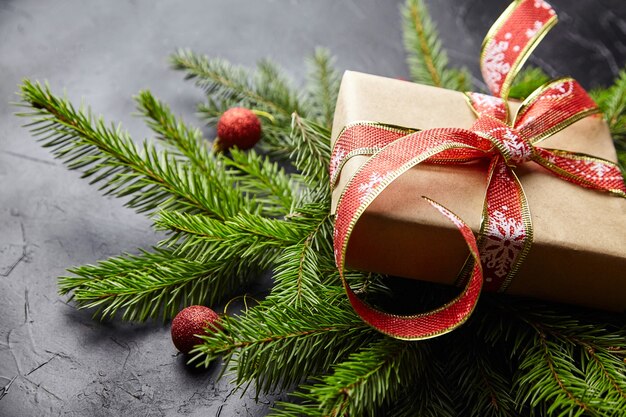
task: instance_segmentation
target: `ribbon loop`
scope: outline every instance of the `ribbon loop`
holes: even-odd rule
[[[483,42],[480,63],[482,75],[489,89],[493,95],[503,99],[507,98],[513,80],[526,60],[542,38],[557,22],[556,14],[550,5],[543,0],[515,0],[505,11],[490,29]]]

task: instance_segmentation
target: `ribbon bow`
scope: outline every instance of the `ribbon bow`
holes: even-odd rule
[[[517,166],[531,161],[540,165],[556,176],[580,186],[626,197],[626,188],[618,166],[610,161],[583,154],[539,147],[538,143],[580,119],[600,111],[598,107],[579,84],[571,78],[562,78],[548,83],[538,89],[525,100],[511,119],[506,101],[512,80],[537,44],[557,20],[554,10],[544,0],[518,0],[511,4],[490,30],[484,41],[481,57],[481,70],[486,83],[493,96],[471,92],[465,94],[477,118],[471,129],[439,128],[419,131],[371,122],[358,122],[346,126],[340,134],[333,149],[330,166],[331,188],[337,182],[341,169],[347,160],[354,155],[372,154],[370,158],[350,180],[342,194],[337,207],[334,235],[335,259],[352,306],[364,321],[383,333],[399,339],[415,340],[429,338],[451,331],[466,321],[474,309],[483,286],[489,291],[504,291],[512,280],[532,245],[532,226],[530,212],[522,187],[514,171]],[[431,200],[426,199],[459,229],[470,250],[468,261],[460,274],[460,282],[465,284],[461,294],[445,305],[433,311],[413,316],[399,316],[380,311],[360,299],[345,281],[343,272],[348,241],[356,223],[369,205],[392,181],[419,163],[460,164],[480,159],[489,159],[488,183],[478,240],[463,221],[447,209]]]

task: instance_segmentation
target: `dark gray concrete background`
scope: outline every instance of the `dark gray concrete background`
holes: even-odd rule
[[[77,311],[57,294],[56,278],[68,267],[93,262],[126,251],[158,242],[147,219],[123,207],[123,201],[105,197],[43,150],[20,125],[26,121],[13,116],[18,84],[23,77],[48,81],[55,92],[64,92],[77,103],[82,100],[110,121],[120,121],[137,140],[151,135],[139,120],[131,116],[135,108],[130,96],[147,87],[190,121],[195,122],[194,107],[203,95],[177,73],[168,69],[167,56],[180,46],[242,64],[252,64],[263,56],[275,59],[300,83],[304,79],[304,59],[317,45],[329,47],[338,57],[338,66],[392,77],[407,77],[401,40],[399,1],[351,0],[282,0],[163,1],[0,0],[0,381],[1,387],[17,376],[8,394],[0,400],[0,416],[200,416],[263,415],[273,398],[264,398],[256,405],[251,394],[232,394],[227,379],[216,382],[217,368],[202,372],[189,370],[170,342],[169,326],[156,323],[133,325],[117,321],[102,323],[91,320],[89,311]],[[562,20],[533,57],[554,75],[572,74],[588,87],[609,83],[626,62],[626,5],[623,0],[553,1]],[[476,75],[479,44],[489,25],[508,2],[491,0],[430,0],[434,17],[439,24],[453,63],[468,65]]]

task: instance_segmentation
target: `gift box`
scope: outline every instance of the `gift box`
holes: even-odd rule
[[[578,186],[559,178],[537,164],[524,163],[514,169],[523,187],[532,216],[534,238],[531,249],[505,292],[542,299],[616,311],[626,310],[626,199]],[[346,256],[346,267],[435,282],[453,284],[467,259],[468,249],[455,227],[435,211],[420,196],[426,196],[453,211],[470,226],[475,233],[479,232],[487,183],[488,161],[449,165],[422,163],[410,169],[388,185],[363,213],[351,234]],[[332,134],[333,146],[344,127],[360,121],[368,121],[420,130],[445,127],[471,128],[476,119],[463,93],[355,72],[347,71],[343,77],[336,109]],[[579,120],[541,142],[541,146],[588,154],[612,161],[618,160],[608,127],[600,115],[595,114]],[[371,155],[356,155],[349,158],[342,167],[333,192],[333,213],[341,195],[349,180]],[[510,113],[514,115],[520,103],[508,102]]]

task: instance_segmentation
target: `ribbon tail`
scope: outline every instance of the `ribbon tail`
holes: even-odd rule
[[[502,157],[498,157],[491,163],[488,176],[488,182],[478,243],[485,281],[484,286],[485,290],[490,291],[505,292],[530,250],[533,238],[533,233],[530,209],[520,182],[514,172],[507,166]],[[473,259],[469,256],[456,284],[463,284],[471,270]]]
[[[626,198],[626,186],[622,175],[618,165],[610,161],[604,159],[581,153],[535,147],[533,160],[559,177],[569,182],[583,187],[606,192],[622,197]]]
[[[410,316],[401,316],[392,314],[376,309],[359,298],[344,280],[344,285],[350,301],[354,309],[365,322],[379,331],[394,338],[406,340],[420,340],[435,337],[450,332],[465,322],[474,310],[480,295],[483,280],[481,266],[479,261],[477,244],[471,229],[456,215],[437,203],[424,197],[434,207],[443,215],[456,225],[466,242],[474,261],[470,278],[460,295],[450,302],[439,308],[429,312]]]

